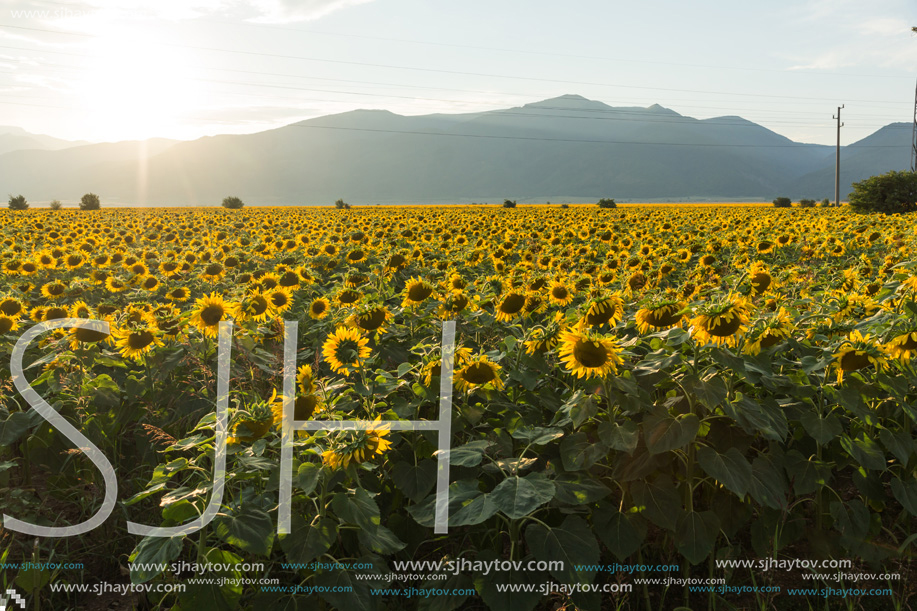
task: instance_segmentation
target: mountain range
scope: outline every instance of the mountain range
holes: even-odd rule
[[[596,201],[599,197],[644,201],[694,201],[769,200],[777,196],[833,198],[835,147],[796,142],[736,115],[699,120],[657,105],[646,107],[614,107],[576,95],[566,95],[514,108],[476,113],[403,116],[383,110],[360,110],[315,118],[259,133],[204,137],[191,141],[157,139],[135,142],[88,144],[32,135],[16,128],[0,128],[0,192],[25,195],[30,201],[77,200],[85,191],[100,194],[103,203],[142,205],[218,205],[226,195],[236,195],[250,205],[329,204],[340,197],[352,204],[377,204],[501,202],[505,197],[523,202]],[[912,132],[910,123],[894,123],[841,150],[841,198],[845,197],[852,183],[877,173],[908,168]]]

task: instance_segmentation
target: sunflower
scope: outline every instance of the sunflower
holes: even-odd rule
[[[402,307],[412,307],[418,305],[432,295],[434,291],[434,287],[430,284],[423,280],[418,278],[410,278],[407,282],[403,292],[403,296]]]
[[[589,302],[585,313],[581,321],[584,326],[595,326],[606,325],[613,327],[623,318],[624,310],[624,305],[623,300],[620,294],[616,293],[610,295],[593,299]]]
[[[313,300],[310,305],[308,311],[310,318],[317,320],[326,317],[330,308],[330,304],[329,300],[323,297],[320,297]]]
[[[749,332],[743,353],[751,355],[758,355],[762,349],[766,349],[788,339],[793,329],[792,323],[788,313],[782,306],[775,316],[768,320],[762,325],[756,324]]]
[[[858,320],[872,316],[880,309],[880,305],[869,296],[856,293],[849,294],[837,294],[829,298],[829,302],[835,305],[834,319],[839,321],[850,318]]]
[[[917,351],[917,330],[913,330],[898,336],[893,339],[886,345],[886,349],[891,356],[905,362],[909,362],[911,358]]]
[[[467,361],[454,374],[454,383],[460,391],[469,391],[478,387],[489,387],[500,391],[504,386],[500,376],[501,367],[496,363],[489,360],[487,356],[483,354]]]
[[[343,326],[339,326],[324,342],[322,348],[322,353],[325,359],[334,371],[349,375],[350,369],[360,367],[365,360],[370,356],[371,350],[367,345],[369,339],[362,337],[358,330]]]
[[[495,315],[497,320],[507,322],[518,316],[522,311],[526,303],[526,295],[518,291],[511,291],[502,295],[499,302],[495,307]]]
[[[242,300],[240,306],[240,315],[245,318],[257,321],[264,321],[271,315],[274,309],[273,304],[264,293],[260,291],[256,291],[245,296]]]
[[[70,317],[75,318],[82,318],[87,319],[92,318],[92,310],[88,304],[81,300],[79,300],[70,306]]]
[[[339,292],[335,299],[339,305],[346,306],[356,304],[362,299],[363,295],[361,292],[345,288]]]
[[[534,327],[529,335],[529,339],[524,341],[523,344],[528,354],[543,353],[555,348],[561,335],[565,331],[564,322],[564,317],[562,313],[556,312],[553,319],[547,325]]]
[[[277,397],[275,390],[268,401],[258,401],[237,412],[234,416],[234,421],[232,427],[232,435],[227,439],[227,443],[233,443],[252,442],[266,435],[277,420],[277,415],[275,407]]]
[[[273,310],[277,313],[281,313],[287,311],[292,305],[293,299],[291,292],[287,289],[278,286],[267,290],[264,294],[265,298],[269,301]]]
[[[700,310],[698,315],[691,320],[691,333],[694,338],[702,343],[713,342],[717,345],[735,346],[739,336],[747,330],[748,316],[748,306],[742,298],[737,296],[727,297],[725,302],[710,304]]]
[[[70,330],[70,346],[73,351],[83,347],[87,344],[94,344],[109,338],[111,334],[82,327],[75,327]]]
[[[637,311],[635,315],[637,329],[642,334],[663,330],[681,325],[685,315],[681,313],[687,305],[682,301],[674,299],[661,299],[652,302],[645,307]]]
[[[193,311],[189,322],[206,336],[211,337],[217,337],[219,323],[231,317],[236,317],[238,308],[237,304],[226,300],[216,292],[212,292],[209,296],[205,296],[196,300],[197,307]]]
[[[313,370],[308,364],[300,366],[298,369],[296,380],[301,394],[305,395],[315,393],[316,386],[313,377]]]
[[[63,281],[58,280],[44,284],[41,288],[41,292],[43,296],[49,299],[54,299],[63,295],[67,291],[67,286]]]
[[[4,335],[10,332],[15,330],[19,327],[17,318],[15,318],[3,313],[0,313],[0,335]]]
[[[164,345],[158,336],[158,331],[154,325],[132,325],[132,326],[115,330],[112,334],[115,340],[115,345],[119,350],[122,356],[126,358],[132,358],[139,361],[143,355],[147,354],[157,346]]]
[[[555,305],[563,307],[570,304],[574,299],[575,295],[572,289],[566,284],[560,281],[552,281],[549,286],[548,291],[550,301]]]
[[[332,469],[345,468],[352,462],[358,464],[370,459],[377,455],[381,456],[384,452],[390,448],[392,442],[386,438],[390,432],[387,425],[382,423],[381,419],[377,417],[369,429],[364,430],[346,431],[337,436],[332,447],[322,454],[323,462]]]
[[[21,301],[14,297],[6,297],[0,300],[0,313],[4,314],[11,317],[19,317],[24,312],[25,307]]]
[[[462,291],[451,290],[442,300],[438,309],[438,315],[444,319],[451,319],[467,308],[473,310],[475,306],[466,294]]]
[[[617,373],[617,366],[624,362],[619,354],[619,347],[616,339],[610,336],[595,333],[588,330],[579,329],[565,332],[561,336],[559,354],[567,369],[579,378],[590,377],[605,377],[612,373]]]
[[[187,288],[183,287],[177,287],[165,294],[166,298],[172,301],[178,301],[180,302],[185,301],[189,298],[190,294]]]
[[[774,283],[773,278],[762,262],[755,262],[749,270],[749,274],[751,289],[751,295],[756,296],[761,295],[770,289]]]
[[[881,370],[887,362],[887,356],[883,347],[874,341],[870,335],[863,336],[858,330],[854,330],[849,333],[838,351],[834,355],[835,359],[834,366],[837,371],[837,381],[840,385],[843,380],[844,373],[859,370],[873,365],[877,370]]]
[[[364,332],[370,332],[385,333],[387,323],[391,318],[391,314],[385,306],[371,304],[361,308],[347,319],[345,324]]]
[[[113,277],[108,277],[105,281],[105,285],[107,290],[112,293],[122,292],[127,289],[127,285],[121,280],[117,278]]]

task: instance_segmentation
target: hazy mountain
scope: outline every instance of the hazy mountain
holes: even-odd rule
[[[663,107],[613,107],[572,94],[508,109],[457,115],[402,116],[383,110],[361,110],[321,117],[256,134],[207,137],[188,142],[150,141],[143,152],[141,143],[100,144],[55,151],[18,151],[0,155],[0,191],[22,193],[36,201],[93,191],[102,195],[103,201],[161,205],[216,205],[227,195],[237,195],[250,204],[329,204],[340,197],[353,204],[500,201],[504,198],[534,201],[614,197],[620,199],[771,199],[777,195],[822,197],[833,195],[834,147],[797,143],[736,115],[698,121]],[[869,175],[904,165],[911,135],[893,124],[842,151],[842,187]],[[906,135],[903,150],[897,143]]]
[[[36,149],[43,150],[56,150],[88,144],[84,141],[73,141],[63,140],[44,135],[32,134],[21,128],[10,126],[0,126],[0,154],[12,151]]]

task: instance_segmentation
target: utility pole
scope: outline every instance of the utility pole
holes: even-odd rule
[[[915,100],[914,121],[912,129],[911,156],[911,161],[910,168],[911,172],[917,172],[917,89],[915,89]],[[914,31],[917,31],[916,27]]]
[[[840,129],[844,124],[840,122],[841,115],[841,111],[844,107],[843,103],[837,110],[837,115],[832,117],[837,121],[837,137],[836,152],[835,175],[835,207],[839,206],[839,178],[840,156]]]

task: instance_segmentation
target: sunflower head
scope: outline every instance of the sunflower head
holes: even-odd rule
[[[328,313],[330,309],[330,301],[322,296],[313,300],[310,305],[308,311],[310,318],[316,320],[324,318]]]
[[[783,307],[772,317],[757,322],[748,333],[744,350],[744,354],[755,355],[759,354],[761,350],[769,348],[789,338],[793,328],[792,322],[788,313]]]
[[[417,278],[411,278],[406,284],[403,293],[402,307],[412,307],[420,304],[432,295],[435,287],[424,280]]]
[[[610,295],[594,298],[589,301],[581,322],[587,327],[606,325],[613,328],[623,317],[624,311],[624,305],[623,300],[620,294],[615,293]]]
[[[387,437],[391,431],[386,426],[378,417],[368,429],[342,432],[336,435],[333,439],[331,447],[322,454],[323,461],[330,469],[347,468],[351,463],[358,464],[382,455],[390,448],[392,443]]]
[[[238,305],[226,300],[216,292],[212,293],[197,300],[197,306],[193,311],[190,324],[197,328],[206,336],[215,337],[218,332],[219,323],[223,321],[238,315]]]
[[[516,317],[522,313],[526,303],[526,294],[518,290],[512,290],[503,294],[495,306],[495,316],[498,321],[509,321]]]
[[[685,302],[675,299],[662,299],[653,301],[636,312],[635,318],[638,331],[643,334],[664,330],[681,325],[684,318],[682,312],[686,306]]]
[[[748,316],[748,305],[741,297],[731,296],[721,302],[707,305],[699,310],[698,315],[691,320],[692,329],[691,330],[692,336],[702,343],[712,342],[719,345],[735,346],[740,336],[747,330]]]
[[[368,339],[363,337],[358,330],[344,326],[339,326],[325,341],[322,348],[325,361],[330,365],[333,371],[349,375],[350,369],[360,367],[365,360],[370,356],[371,351],[368,345]]]
[[[489,360],[487,356],[482,354],[465,362],[462,367],[457,369],[454,375],[454,383],[460,391],[468,391],[480,387],[492,388],[498,390],[503,389],[503,383],[500,377],[501,368],[499,364]]]
[[[901,360],[908,363],[912,357],[917,353],[917,328],[898,336],[893,339],[886,345],[886,349],[890,356]]]
[[[579,329],[562,333],[559,354],[567,369],[579,378],[597,377],[602,378],[617,372],[617,367],[623,363],[620,353],[620,349],[616,339],[610,336],[599,334],[586,330]]]
[[[870,335],[863,335],[857,330],[853,330],[847,335],[840,348],[834,355],[834,366],[837,372],[837,382],[841,384],[845,373],[862,369],[873,366],[879,371],[887,364],[887,354],[883,346],[879,345]]]

